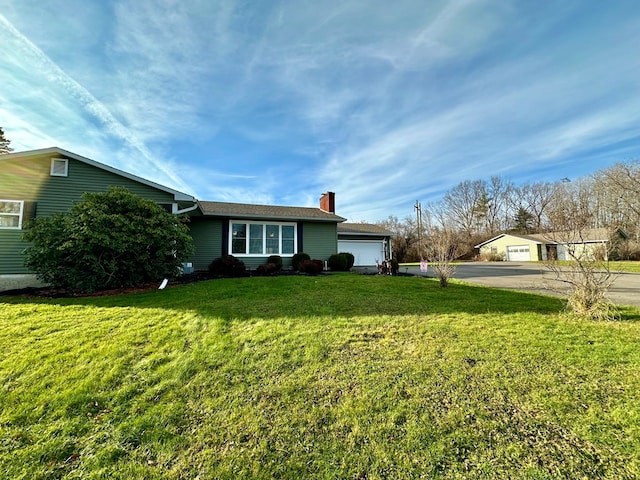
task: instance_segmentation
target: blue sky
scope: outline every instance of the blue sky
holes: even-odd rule
[[[208,200],[316,207],[321,192],[335,190],[337,213],[353,221],[374,221],[412,215],[414,201],[434,202],[458,182],[500,175],[516,183],[581,177],[614,163],[640,158],[640,3],[636,0],[489,1],[387,0],[279,0],[257,1],[205,0],[0,0],[0,123],[16,151],[57,146]]]

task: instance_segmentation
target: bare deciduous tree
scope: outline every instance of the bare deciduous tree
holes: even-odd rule
[[[386,229],[395,233],[391,240],[393,256],[398,262],[405,262],[419,260],[418,251],[418,237],[414,220],[408,217],[404,221],[400,221],[396,216],[389,216],[386,221],[377,222],[377,225],[384,227]]]
[[[595,174],[595,181],[606,200],[603,206],[603,210],[606,216],[603,220],[613,225],[622,227],[633,236],[635,240],[640,240],[640,160],[624,163],[618,163]]]
[[[485,232],[489,235],[494,235],[507,227],[510,219],[509,201],[510,191],[514,188],[512,183],[498,176],[492,176],[488,184],[485,185],[486,194],[488,201],[486,215],[486,221]]]
[[[547,215],[553,200],[557,184],[546,182],[537,182],[533,183],[528,183],[513,189],[510,197],[512,200],[512,211],[516,212],[521,208],[530,213],[533,218],[533,223],[532,227],[534,231],[539,232],[543,231],[547,225]]]
[[[460,183],[444,195],[443,199],[443,203],[450,219],[456,226],[470,237],[476,233],[478,225],[478,217],[483,214],[479,210],[483,204],[484,186],[482,181],[477,180],[475,181],[465,181]]]

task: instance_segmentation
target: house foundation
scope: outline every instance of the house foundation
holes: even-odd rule
[[[0,275],[0,292],[22,289],[31,287],[36,288],[44,287],[47,285],[41,281],[33,274],[9,274],[5,275]]]

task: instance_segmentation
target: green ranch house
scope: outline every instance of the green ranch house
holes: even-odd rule
[[[37,284],[33,273],[24,268],[22,252],[27,245],[22,239],[24,227],[31,218],[65,211],[87,191],[102,192],[113,186],[121,186],[142,197],[153,200],[174,214],[186,214],[190,216],[190,229],[194,244],[194,253],[189,262],[195,270],[205,270],[213,259],[229,253],[243,260],[250,270],[265,262],[268,256],[276,254],[282,256],[285,268],[291,265],[291,257],[298,252],[305,252],[313,258],[325,260],[341,247],[349,248],[356,257],[358,265],[369,265],[390,255],[389,245],[390,233],[360,224],[344,224],[345,219],[335,214],[335,194],[329,191],[321,196],[318,208],[261,205],[200,201],[194,197],[57,147],[0,155],[0,291]]]

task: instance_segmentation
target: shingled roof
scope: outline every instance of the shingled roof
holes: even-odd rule
[[[528,234],[528,235],[504,233],[500,234],[473,247],[479,248],[497,239],[508,235],[513,237],[525,239],[540,244],[546,244],[569,243],[575,244],[584,243],[600,243],[607,242],[611,240],[612,235],[617,235],[623,238],[629,237],[622,229],[617,228],[613,232],[606,228],[598,228],[596,229],[588,229],[578,232],[552,232],[537,234]]]
[[[611,230],[606,228],[595,228],[593,229],[585,229],[584,231],[574,232],[554,232],[539,234],[531,234],[523,237],[532,239],[544,243],[559,242],[582,243],[598,243],[610,241],[613,235],[618,235],[626,239],[627,235],[622,229]]]
[[[395,234],[378,225],[365,223],[342,223],[338,225],[338,233],[343,234],[364,235],[387,236],[395,236]]]
[[[345,221],[346,219],[335,214],[323,211],[319,208],[305,207],[262,205],[220,202],[200,201],[198,203],[201,211],[206,216],[229,217],[240,219],[293,220],[305,220],[337,223]]]

